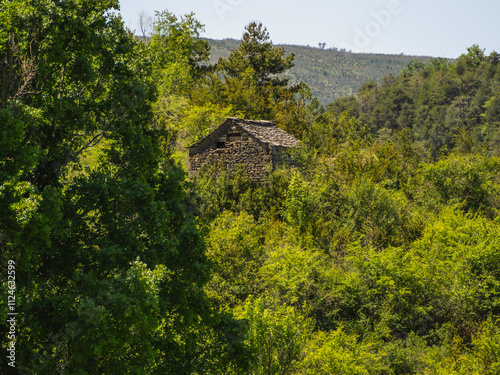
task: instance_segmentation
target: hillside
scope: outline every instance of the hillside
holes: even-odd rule
[[[192,14],[179,18],[167,11],[157,14],[156,34],[146,43],[138,43],[113,11],[115,2],[70,0],[54,1],[2,1],[0,44],[0,225],[0,312],[4,334],[0,335],[0,344],[8,354],[0,357],[3,374],[278,375],[500,375],[500,53],[487,54],[475,44],[453,62],[432,58],[427,65],[414,61],[398,75],[362,85],[355,96],[341,98],[324,108],[301,99],[283,76],[292,66],[292,57],[272,44],[262,23],[248,24],[238,49],[211,71],[200,65],[209,54],[209,43],[198,38],[202,26]],[[330,74],[354,85],[361,74],[391,68],[396,57],[345,54],[298,47],[296,73],[326,81]],[[302,141],[293,149],[278,141],[266,146],[260,136],[233,122],[225,135],[209,137],[208,163],[196,170],[185,146],[208,135],[228,117],[270,120]],[[256,182],[246,173],[258,163],[267,165],[264,178]],[[185,157],[189,162],[190,179],[178,161]],[[221,42],[221,53],[230,51],[230,43]],[[273,132],[269,124],[262,123],[263,133]]]
[[[327,104],[341,97],[353,95],[362,84],[372,80],[378,83],[385,76],[391,74],[397,75],[406,65],[410,61],[414,59],[425,62],[430,57],[424,57],[401,55],[363,54],[354,53],[333,49],[323,49],[305,46],[287,45],[275,45],[285,49],[286,53],[295,53],[294,67],[287,74],[292,83],[304,82],[311,87],[312,92],[323,104]],[[207,39],[211,47],[210,63],[214,63],[221,57],[227,57],[232,49],[236,49],[240,41],[233,39],[216,40]]]
[[[458,148],[469,151],[475,146],[485,147],[497,153],[500,143],[500,111],[499,90],[500,72],[499,68],[500,54],[493,52],[487,56],[479,46],[474,45],[452,63],[442,59],[435,59],[425,66],[414,66],[398,76],[390,79],[384,79],[383,83],[376,85],[365,85],[355,97],[335,103],[335,111],[348,110],[369,129],[379,142],[395,136],[404,129],[412,140],[418,144],[420,148],[434,157],[446,150]]]

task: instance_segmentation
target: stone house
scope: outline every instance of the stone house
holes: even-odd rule
[[[206,137],[189,146],[189,176],[192,177],[203,165],[223,159],[227,169],[232,170],[237,164],[242,164],[248,176],[255,180],[261,180],[268,174],[269,164],[273,170],[285,160],[289,158],[287,150],[298,146],[299,142],[296,138],[278,127],[271,121],[244,120],[237,118],[227,118],[221,125]]]

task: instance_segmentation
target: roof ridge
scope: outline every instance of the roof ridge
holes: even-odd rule
[[[295,147],[300,141],[284,130],[278,127],[275,121],[265,120],[242,119],[237,117],[227,117],[223,123],[218,128],[211,132],[212,133],[216,131],[221,126],[229,121],[234,122],[243,128],[244,130],[257,139],[262,142],[272,146]],[[209,135],[199,140],[190,146],[187,147],[195,147]]]
[[[268,124],[272,124],[276,125],[276,122],[272,120],[260,120],[248,119],[244,119],[236,117],[227,117],[226,120],[231,120],[246,123]]]

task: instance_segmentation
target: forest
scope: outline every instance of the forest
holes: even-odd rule
[[[117,0],[0,0],[0,187],[1,373],[11,374],[172,374],[285,375],[360,374],[494,375],[500,373],[500,57],[473,44],[455,59],[410,60],[401,72],[387,75],[380,82],[366,81],[356,93],[322,105],[307,84],[287,78],[296,56],[273,44],[264,24],[248,23],[235,50],[210,63],[210,44],[202,38],[203,26],[193,14],[178,16],[166,11],[156,12],[150,37],[146,42],[124,27]],[[208,165],[189,181],[186,147],[210,133],[228,116],[276,121],[277,125],[302,141],[292,155],[294,162],[271,171],[263,182],[250,180],[242,168],[227,170],[222,162]]]

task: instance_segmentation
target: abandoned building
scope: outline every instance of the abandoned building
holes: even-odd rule
[[[211,162],[223,160],[227,169],[232,170],[236,165],[242,164],[248,176],[255,180],[262,180],[267,174],[270,165],[273,170],[290,157],[286,151],[299,145],[299,140],[276,126],[275,122],[267,121],[245,120],[237,118],[227,118],[220,126],[207,136],[189,147],[189,174],[191,178],[203,166]]]

